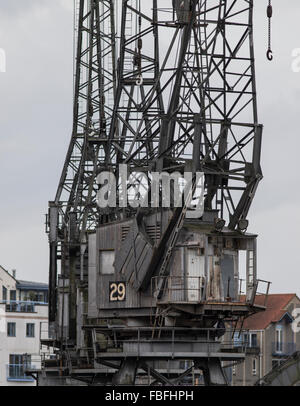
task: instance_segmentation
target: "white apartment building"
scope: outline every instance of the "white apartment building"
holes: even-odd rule
[[[48,288],[47,284],[17,280],[15,270],[10,273],[0,266],[0,386],[36,386],[36,381],[33,374],[29,375],[30,371],[40,367],[41,356],[40,338],[46,338],[48,327]]]

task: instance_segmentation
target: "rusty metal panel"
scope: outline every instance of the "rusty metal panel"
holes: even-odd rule
[[[200,249],[194,248],[187,248],[187,270],[186,279],[187,293],[186,291],[187,297],[187,301],[197,301],[197,302],[201,301],[202,296],[201,292],[202,280],[201,278],[204,278],[205,274],[205,257],[200,254]]]
[[[236,298],[235,272],[235,266],[234,253],[230,254],[229,253],[227,254],[223,254],[223,256],[220,260],[221,271],[222,281],[223,285],[224,299],[231,299],[231,301]]]

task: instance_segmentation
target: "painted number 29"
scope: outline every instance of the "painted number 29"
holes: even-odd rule
[[[114,302],[118,301],[120,302],[125,300],[126,294],[126,290],[125,283],[121,282],[113,282],[111,283],[110,284],[110,302]]]

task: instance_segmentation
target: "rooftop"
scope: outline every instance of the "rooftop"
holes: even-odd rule
[[[48,290],[48,284],[36,282],[20,280],[17,280],[17,287],[18,289],[27,290]]]
[[[14,276],[11,274],[13,273],[11,273],[2,266],[0,264],[0,272],[2,270],[4,272],[9,275],[12,279],[16,280]]]
[[[255,314],[249,317],[244,321],[243,328],[251,330],[262,330],[269,326],[271,323],[275,323],[280,321],[287,312],[287,307],[291,300],[298,296],[294,293],[289,294],[269,294],[267,300],[267,306],[266,310]],[[263,305],[266,297],[265,295],[258,295],[255,300],[255,304],[259,305]],[[245,301],[245,295],[240,299]]]

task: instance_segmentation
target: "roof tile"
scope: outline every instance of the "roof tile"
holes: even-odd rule
[[[276,322],[280,321],[283,316],[286,312],[286,308],[289,303],[297,294],[269,294],[267,300],[267,307],[265,311],[260,312],[248,317],[244,322],[243,328],[251,330],[260,330],[265,329],[269,325]],[[255,304],[259,305],[263,305],[265,300],[265,295],[258,295],[255,300]],[[241,299],[243,302],[245,299],[245,295]]]

